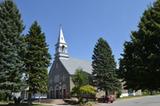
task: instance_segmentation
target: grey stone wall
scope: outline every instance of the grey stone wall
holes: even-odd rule
[[[48,94],[49,98],[67,98],[69,96],[70,90],[70,76],[69,74],[63,65],[60,60],[56,60],[52,65],[51,69],[49,73],[49,96]]]
[[[72,78],[72,76],[70,76],[70,92],[71,92],[75,85],[74,84]]]

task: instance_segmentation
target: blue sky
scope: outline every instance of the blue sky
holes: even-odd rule
[[[156,0],[15,0],[15,1],[22,15],[22,18],[26,27],[24,33],[27,33],[31,24],[36,20],[38,21],[42,28],[42,30],[46,36],[46,40],[49,46],[49,51],[54,59],[55,48],[55,44],[56,44],[59,31],[60,24],[62,24],[64,35],[69,47],[69,56],[90,61],[93,53],[93,49],[99,37],[103,37],[107,41],[111,47],[114,55],[117,62],[120,57],[120,54],[123,53],[123,42],[130,40],[130,32],[136,30],[140,19],[145,9]]]

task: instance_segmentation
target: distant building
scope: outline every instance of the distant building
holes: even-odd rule
[[[134,91],[136,90],[130,89],[125,89],[125,81],[124,81],[120,84],[122,84],[122,89],[121,93],[123,93],[119,96],[122,97],[133,96],[137,96],[142,95],[142,91],[140,90]],[[122,81],[121,79],[120,81]]]
[[[75,73],[76,69],[83,69],[83,71],[85,71],[89,73],[91,73],[92,69],[91,64],[91,62],[86,61],[73,58],[70,57],[68,53],[68,46],[66,42],[65,43],[64,35],[62,29],[63,28],[60,28],[58,40],[57,44],[55,45],[56,49],[54,61],[51,67],[49,74],[49,98],[53,98],[57,99],[62,98],[66,98],[70,97],[70,93],[72,89],[74,86],[74,84],[72,80],[72,75]],[[78,51],[78,48],[77,49]]]

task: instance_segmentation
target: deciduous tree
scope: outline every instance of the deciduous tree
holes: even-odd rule
[[[75,73],[72,77],[72,79],[74,83],[75,86],[72,90],[72,95],[76,95],[79,99],[80,101],[81,97],[82,92],[80,90],[81,87],[86,85],[90,84],[91,76],[90,74],[84,71],[82,70],[84,69],[77,69]]]

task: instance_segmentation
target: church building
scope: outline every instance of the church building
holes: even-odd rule
[[[68,50],[68,46],[64,38],[64,34],[62,28],[63,27],[60,27],[58,39],[57,44],[55,46],[55,55],[53,63],[49,72],[49,98],[53,99],[68,98],[70,97],[70,93],[72,89],[74,86],[74,84],[72,80],[72,75],[74,75],[75,71],[78,69],[82,69],[82,70],[87,72],[91,74],[92,69],[91,62],[86,61],[73,58],[69,56]]]

